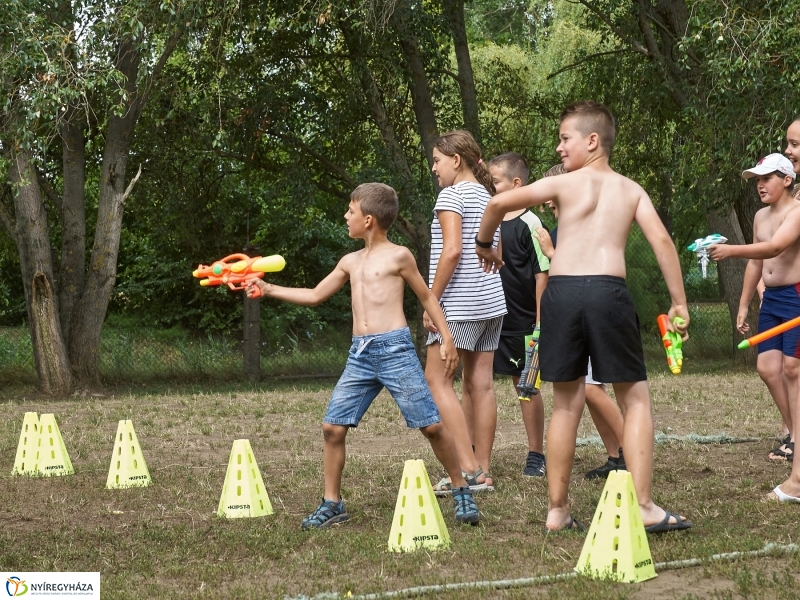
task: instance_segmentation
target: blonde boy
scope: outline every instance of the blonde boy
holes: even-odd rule
[[[614,119],[606,106],[590,101],[570,105],[561,113],[558,150],[567,174],[542,179],[525,187],[496,195],[485,209],[475,248],[486,269],[503,266],[497,251],[485,246],[507,212],[551,201],[559,210],[559,245],[551,263],[548,284],[542,299],[540,358],[543,379],[553,382],[554,406],[546,439],[560,441],[548,447],[549,509],[546,524],[547,530],[581,529],[570,513],[567,489],[574,459],[577,430],[584,405],[584,380],[590,358],[595,379],[612,383],[624,417],[623,443],[628,469],[632,473],[645,529],[650,533],[690,528],[691,522],[656,505],[651,496],[654,437],[652,412],[641,343],[632,299],[625,286],[625,246],[632,222],[637,222],[654,251],[671,296],[670,323],[677,315],[684,319],[683,333],[689,321],[677,251],[646,193],[638,184],[612,170],[608,163],[615,137]]]
[[[379,183],[365,183],[354,189],[345,217],[350,238],[365,240],[365,247],[342,258],[334,270],[313,289],[285,288],[258,280],[251,282],[247,295],[252,295],[252,286],[258,286],[263,295],[301,305],[315,306],[329,298],[349,280],[351,287],[353,322],[353,342],[344,371],[333,392],[323,423],[324,445],[323,455],[325,486],[322,502],[316,511],[303,520],[302,529],[324,528],[349,519],[341,497],[341,478],[345,460],[345,438],[350,427],[356,427],[372,402],[384,386],[390,391],[410,428],[418,428],[429,441],[435,454],[452,479],[456,522],[476,525],[479,521],[479,513],[470,489],[461,473],[453,439],[442,423],[414,348],[403,310],[404,285],[408,282],[442,336],[440,355],[448,373],[452,374],[458,364],[458,355],[440,306],[420,275],[413,256],[407,248],[390,243],[386,234],[398,213],[397,193],[390,187]]]

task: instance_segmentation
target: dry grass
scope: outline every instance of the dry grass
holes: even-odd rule
[[[424,458],[433,480],[442,473],[420,433],[408,430],[391,399],[384,392],[349,439],[349,455],[344,477],[344,493],[352,521],[330,531],[301,533],[299,521],[318,504],[322,489],[320,427],[331,385],[159,390],[53,402],[7,390],[0,406],[0,520],[0,570],[101,570],[104,598],[225,596],[233,599],[312,595],[329,591],[367,593],[435,583],[525,577],[566,572],[574,567],[584,539],[577,535],[547,536],[542,532],[546,510],[546,483],[520,475],[526,450],[520,413],[508,380],[498,380],[499,416],[495,463],[492,468],[499,491],[477,497],[484,517],[480,528],[456,527],[449,500],[441,503],[453,542],[452,550],[395,555],[385,549],[404,459]],[[685,534],[650,537],[651,549],[656,562],[761,548],[765,542],[797,542],[797,507],[761,502],[763,494],[786,477],[789,468],[765,460],[778,428],[778,415],[763,384],[752,374],[727,372],[713,375],[654,376],[651,383],[657,429],[673,434],[728,435],[757,438],[757,442],[723,445],[668,444],[656,446],[655,500],[694,519],[696,527]],[[574,598],[798,597],[797,556],[665,573],[647,584],[628,586],[580,579],[541,588],[491,592],[459,592],[461,596],[522,598],[537,595]],[[73,476],[49,479],[9,477],[24,411],[55,412],[77,473]],[[277,514],[262,519],[224,520],[214,516],[233,439],[249,438]],[[132,418],[155,483],[149,488],[111,491],[104,489],[117,420]],[[591,518],[603,483],[583,481],[580,473],[605,461],[602,447],[588,446],[578,448],[572,492],[574,514],[587,523]],[[580,436],[595,434],[588,416],[581,425]],[[546,386],[543,392],[548,414],[551,394]]]

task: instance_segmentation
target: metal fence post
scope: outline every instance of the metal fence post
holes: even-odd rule
[[[253,383],[259,382],[261,378],[260,359],[260,298],[250,299],[245,296],[243,310],[243,341],[244,363],[244,374],[247,380]]]

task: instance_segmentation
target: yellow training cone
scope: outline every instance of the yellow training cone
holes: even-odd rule
[[[610,579],[622,582],[641,582],[657,576],[649,547],[631,474],[626,471],[613,471],[609,474],[580,555],[575,571],[595,579]]]
[[[37,412],[26,412],[24,416],[21,432],[12,473],[22,475],[36,475],[38,470],[38,461],[40,429],[39,418]]]
[[[39,451],[38,474],[46,476],[59,476],[73,474],[74,470],[54,415],[50,414],[42,414],[40,421]]]
[[[217,513],[221,517],[233,518],[250,517],[258,517],[273,514],[273,509],[262,479],[259,468],[255,460],[249,440],[241,439],[233,442],[231,453]]]
[[[115,489],[133,487],[142,487],[150,485],[152,481],[131,420],[119,420],[106,486],[107,489]]]
[[[450,537],[424,465],[423,460],[407,460],[405,464],[400,486],[388,543],[389,551],[412,551],[422,547],[429,549],[446,548],[450,546]]]

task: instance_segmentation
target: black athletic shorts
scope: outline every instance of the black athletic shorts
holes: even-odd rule
[[[494,353],[493,370],[495,374],[516,376],[520,376],[524,368],[526,359],[525,352],[525,334],[500,334],[498,349]],[[531,331],[528,335],[534,332]]]
[[[587,376],[587,359],[591,359],[594,380],[610,383],[637,382],[647,379],[638,321],[632,298],[622,278],[604,275],[585,276],[550,276],[541,301],[540,363],[542,379],[551,382],[567,382]]]

